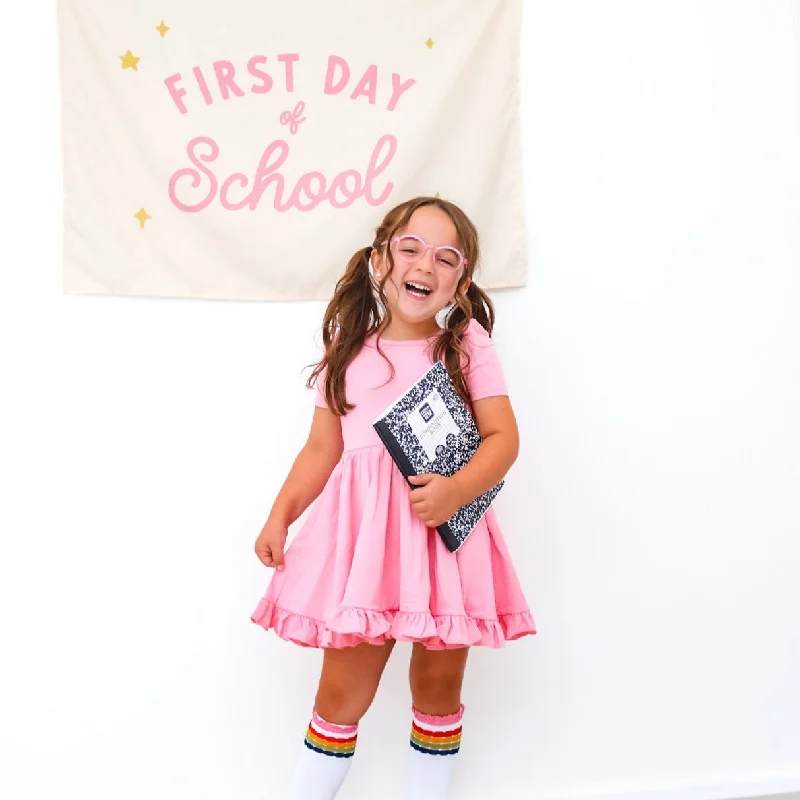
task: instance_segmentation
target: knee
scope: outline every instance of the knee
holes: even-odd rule
[[[462,670],[443,669],[435,666],[413,669],[410,675],[410,686],[414,705],[420,712],[439,715],[452,713],[458,710],[461,702],[461,693],[463,681],[463,674]]]
[[[315,704],[316,711],[322,718],[331,723],[343,725],[353,725],[358,723],[367,711],[373,700],[377,687],[362,684],[358,685],[348,682],[328,681],[322,681],[318,689]]]

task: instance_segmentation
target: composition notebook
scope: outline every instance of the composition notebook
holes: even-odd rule
[[[437,361],[421,378],[375,421],[374,427],[399,469],[407,479],[413,475],[436,473],[450,477],[467,464],[475,454],[482,440],[470,410],[458,395],[443,362]],[[504,484],[502,480],[498,485],[461,508],[447,521],[436,528],[451,553],[458,550],[481,519]]]

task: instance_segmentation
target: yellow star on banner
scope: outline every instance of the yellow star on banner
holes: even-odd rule
[[[426,42],[425,41],[426,46],[430,49],[432,49],[434,45],[434,40],[433,42],[432,38],[428,38]]]
[[[143,229],[147,220],[152,219],[151,215],[149,215],[143,207],[134,215],[134,218],[138,219],[141,228]]]
[[[122,69],[133,69],[134,71],[138,71],[138,63],[141,59],[139,57],[135,57],[129,49],[124,55],[120,56],[120,59],[122,63]]]
[[[155,28],[160,33],[162,40],[165,36],[167,31],[171,29],[166,24],[162,18],[160,25]]]

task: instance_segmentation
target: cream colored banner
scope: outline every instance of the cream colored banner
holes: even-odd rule
[[[526,264],[518,108],[520,0],[226,0],[138,0],[129,4],[100,0],[59,0],[65,195],[64,289],[70,293],[261,300],[327,299],[352,252],[371,243],[373,230],[389,207],[418,194],[438,194],[461,205],[478,225],[484,247],[479,283],[488,288],[521,286],[525,282]]]

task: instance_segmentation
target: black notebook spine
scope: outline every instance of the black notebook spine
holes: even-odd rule
[[[412,488],[417,488],[407,480],[412,476],[417,474],[410,461],[383,419],[374,424],[375,430],[397,466]],[[457,550],[461,544],[450,527],[449,522],[446,522],[436,528],[450,552]]]
[[[407,479],[416,474],[416,472],[407,456],[384,420],[379,420],[374,427],[380,438],[403,475]]]
[[[448,521],[437,527],[436,529],[442,538],[446,546],[451,553],[456,551],[462,543],[459,541],[453,533]]]

